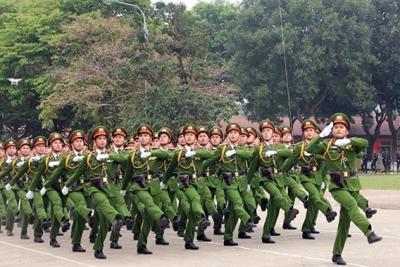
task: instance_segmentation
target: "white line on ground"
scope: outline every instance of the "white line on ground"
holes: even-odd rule
[[[49,253],[44,252],[28,248],[10,243],[6,242],[0,241],[0,243],[5,245],[14,247],[22,249],[36,253],[44,255],[55,258],[61,260],[76,264],[83,266],[92,267],[97,267],[94,265],[92,265],[76,261],[66,258]]]

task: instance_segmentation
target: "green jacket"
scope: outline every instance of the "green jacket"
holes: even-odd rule
[[[326,166],[328,172],[339,171],[349,172],[350,170],[357,171],[357,155],[365,149],[368,145],[368,141],[363,138],[351,138],[351,143],[340,147],[334,145],[335,139],[325,140],[318,135],[310,142],[306,148],[306,152],[316,155],[322,155],[325,160]],[[353,191],[358,191],[362,188],[359,179],[358,174],[354,177],[349,177],[344,179],[345,185],[344,190]],[[340,189],[335,183],[331,182],[330,181],[329,188],[330,191],[334,189]],[[346,159],[348,164],[345,163]]]

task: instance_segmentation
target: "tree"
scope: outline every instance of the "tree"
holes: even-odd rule
[[[400,98],[399,94],[400,82],[400,73],[397,66],[400,64],[399,53],[400,46],[399,27],[400,9],[398,1],[388,0],[383,1],[373,0],[372,2],[375,8],[374,16],[370,16],[370,27],[373,33],[371,40],[371,50],[378,60],[378,62],[372,70],[372,84],[375,89],[375,93],[377,101],[386,110],[388,123],[392,136],[392,159],[395,158],[397,151],[397,141],[400,130],[400,126],[396,128],[394,122],[400,110]]]
[[[265,0],[258,1],[242,1],[242,9],[235,22],[230,23],[230,49],[235,52],[233,63],[230,70],[234,82],[241,88],[240,95],[249,101],[245,108],[247,117],[252,120],[260,120],[266,118],[277,119],[288,114],[288,102],[287,85],[290,95],[293,118],[301,121],[314,115],[320,107],[325,105],[325,101],[330,98],[337,102],[349,102],[348,99],[352,99],[351,104],[361,110],[369,100],[364,99],[369,97],[372,88],[369,83],[371,77],[369,70],[374,62],[374,58],[369,51],[370,32],[366,19],[374,11],[368,0],[356,1],[343,0],[334,2],[321,0],[281,1],[283,6],[279,6],[279,1]],[[284,39],[284,51],[282,41],[282,34]],[[288,84],[286,82],[286,72]]]

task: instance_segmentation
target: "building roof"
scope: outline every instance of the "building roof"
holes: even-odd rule
[[[350,127],[351,128],[350,133],[351,136],[366,136],[362,126],[362,117],[353,117],[354,124],[353,122]],[[233,116],[229,122],[235,122],[242,126],[252,126],[258,130],[259,122],[252,122],[248,120],[245,116]],[[380,136],[391,136],[390,129],[386,120],[382,125],[380,131]],[[293,136],[302,136],[301,124],[297,119],[293,126]],[[284,121],[280,125],[289,125],[289,120],[287,116],[281,120]],[[228,122],[224,121],[221,121],[221,126],[224,130]],[[395,122],[395,126],[397,129],[400,125],[400,117]],[[374,126],[370,129],[370,133],[373,133],[373,130],[377,123],[374,121]],[[319,124],[322,130],[326,125],[324,124]],[[315,118],[311,118],[312,120]]]

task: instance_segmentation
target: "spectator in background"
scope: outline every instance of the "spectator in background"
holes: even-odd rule
[[[368,168],[367,170],[367,168],[368,158],[366,154],[365,153],[361,160],[362,162],[361,167],[363,172],[366,173],[367,173]]]
[[[375,173],[380,172],[380,173],[384,170],[383,159],[383,151],[382,153],[378,155],[378,157],[376,165],[376,169]]]
[[[389,153],[387,153],[387,152],[383,154],[382,158],[384,169],[384,171],[387,175],[390,170],[390,165],[391,159]]]
[[[377,154],[375,152],[372,158],[371,167],[371,168],[374,173],[378,172],[376,170],[376,166],[378,158]]]
[[[397,165],[397,169],[396,167],[397,173],[399,173],[400,161],[400,155],[398,152],[397,154],[397,160],[396,158]]]

